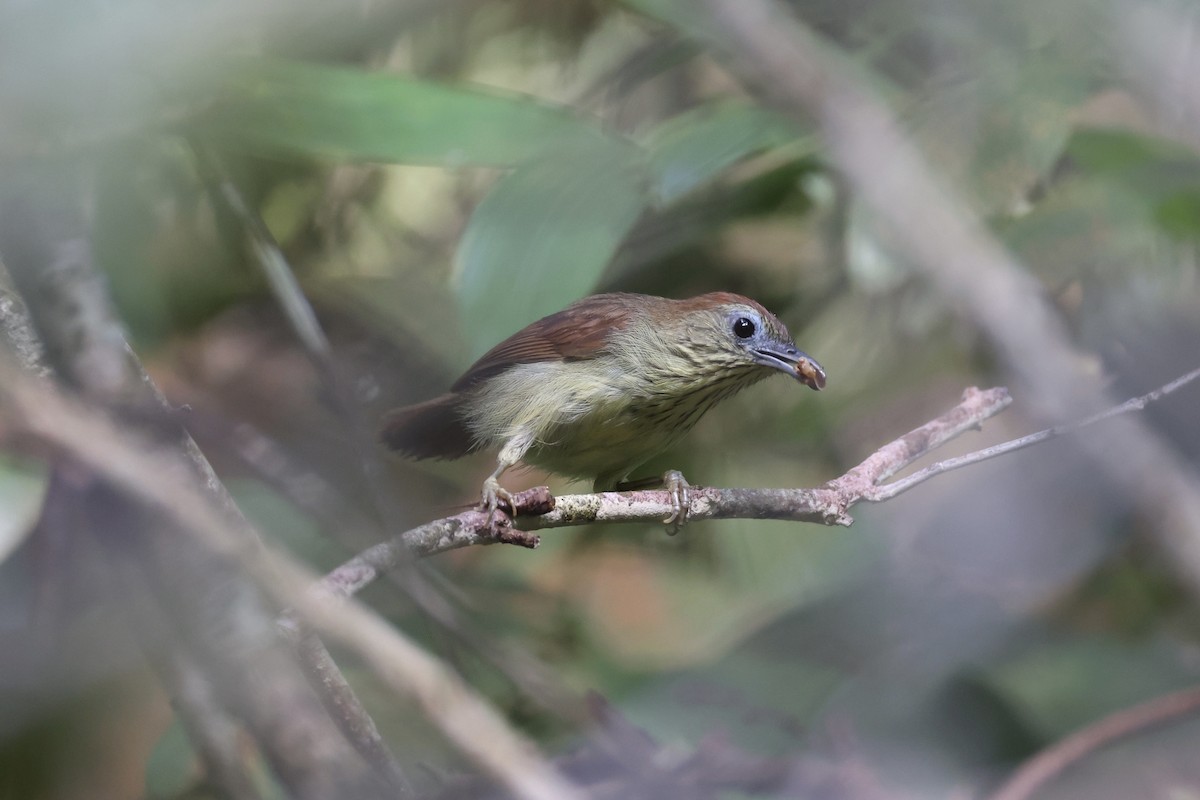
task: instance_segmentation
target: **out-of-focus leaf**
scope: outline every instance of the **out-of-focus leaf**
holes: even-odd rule
[[[638,149],[625,145],[602,147],[561,149],[526,164],[501,180],[478,206],[470,220],[457,257],[457,291],[466,339],[474,355],[479,355],[512,331],[587,294],[595,285],[619,245],[644,209],[646,176]]]
[[[1181,190],[1193,189],[1200,184],[1200,161],[1193,152],[1179,145],[1133,132],[1121,130],[1085,129],[1074,133],[1067,145],[1065,153],[1074,165],[1090,174],[1115,178],[1146,193],[1157,193],[1158,197]]]
[[[252,63],[230,82],[226,96],[200,129],[204,134],[229,145],[258,151],[291,153],[318,157],[447,166],[510,166],[566,144],[601,147],[610,140],[594,126],[565,111],[527,97],[442,85],[395,75],[297,63],[272,61]]]
[[[21,544],[37,522],[46,486],[46,475],[44,471],[30,472],[5,461],[0,461],[0,563]]]
[[[1090,129],[1076,132],[1068,143],[1066,154],[1077,168],[1094,176],[1118,182],[1130,195],[1146,205],[1149,218],[1163,232],[1179,238],[1200,237],[1200,160],[1190,151],[1179,145],[1129,131]]]
[[[97,205],[93,221],[93,249],[124,324],[138,347],[155,348],[174,333],[201,323],[259,287],[258,274],[243,267],[241,238],[235,235],[216,237],[196,220],[208,217],[209,207],[200,187],[195,184],[190,153],[169,142],[142,142],[109,149],[95,171],[96,195],[106,201]],[[163,198],[173,198],[164,208]]]
[[[1200,182],[1192,190],[1176,192],[1159,203],[1155,210],[1154,219],[1160,229],[1167,233],[1180,238],[1189,238],[1200,237]]]
[[[256,480],[227,480],[227,486],[241,509],[256,528],[268,536],[277,537],[290,551],[300,554],[308,562],[327,569],[337,565],[344,557],[344,552],[323,536],[312,518],[265,485]]]
[[[1195,157],[1183,146],[1129,130],[1117,129],[1089,128],[1076,131],[1072,136],[1066,148],[1066,153],[1076,165],[1094,173],[1120,174],[1155,163],[1195,163]]]
[[[666,204],[711,180],[727,167],[748,155],[795,141],[800,135],[794,124],[776,114],[754,107],[739,105],[702,107],[673,117],[651,132],[645,143],[653,176],[653,190],[658,200]],[[813,150],[811,143],[805,149]]]
[[[715,729],[737,746],[759,755],[785,755],[794,752],[807,733],[805,726],[842,677],[832,666],[814,661],[781,657],[757,641],[731,650],[719,660],[666,680],[648,683],[620,701],[621,710],[633,724],[643,728],[658,739],[696,742]]]
[[[624,4],[642,13],[660,20],[691,36],[702,40],[715,41],[719,40],[719,33],[708,25],[708,16],[702,13],[698,13],[694,3],[684,0],[624,0]]]
[[[160,798],[205,798],[210,796],[212,788],[204,782],[199,770],[195,751],[183,727],[177,719],[160,737],[148,759],[145,773],[146,797],[153,799]],[[280,783],[260,759],[248,755],[244,766],[258,796],[268,800],[282,800],[288,796]]]
[[[159,739],[150,755],[145,769],[146,796],[150,798],[163,798],[180,796],[197,780],[196,755],[181,724],[176,720]]]
[[[1146,644],[1124,644],[1111,639],[1093,638],[1054,642],[988,669],[984,682],[1006,700],[1026,725],[1050,742],[1102,716],[1196,682],[1195,669],[1186,665],[1176,648]]]

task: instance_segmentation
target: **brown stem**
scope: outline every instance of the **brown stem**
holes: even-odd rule
[[[1120,710],[1060,740],[1024,763],[989,800],[1029,800],[1041,789],[1073,765],[1092,753],[1125,737],[1200,711],[1200,687],[1194,687],[1157,698],[1137,706]]]
[[[416,699],[429,720],[461,751],[522,800],[582,800],[583,795],[545,760],[530,741],[516,731],[448,665],[428,653],[372,611],[354,602],[332,603],[316,598],[310,590],[319,578],[291,556],[264,545],[253,545],[233,529],[227,514],[195,484],[193,466],[176,452],[134,427],[115,422],[111,417],[66,397],[47,384],[31,379],[0,353],[0,434],[7,434],[11,446],[34,444],[68,454],[119,489],[169,520],[177,531],[238,566],[279,604],[296,608],[297,616],[319,633],[352,649],[388,688]],[[163,537],[164,545],[178,546],[183,536]],[[278,702],[267,684],[266,700]],[[262,677],[274,681],[273,673]]]
[[[978,429],[983,422],[1006,408],[1013,401],[1005,388],[967,389],[961,402],[951,410],[878,449],[857,466],[820,487],[805,489],[756,489],[692,487],[689,519],[771,519],[846,526],[854,522],[848,511],[860,502],[882,502],[909,490],[937,475],[1069,433],[1130,412],[1140,410],[1200,378],[1199,368],[1141,396],[1087,418],[935,464],[892,483],[882,482],[938,447],[968,431]],[[501,516],[499,528],[489,528],[487,515],[475,508],[454,516],[434,520],[373,546],[329,573],[321,580],[320,592],[337,597],[351,596],[397,564],[413,556],[424,557],[464,547],[502,542],[537,547],[538,537],[513,529],[508,517]],[[524,529],[539,530],[597,523],[660,522],[673,512],[672,496],[663,490],[597,493],[551,497],[544,486],[516,494],[517,516]]]

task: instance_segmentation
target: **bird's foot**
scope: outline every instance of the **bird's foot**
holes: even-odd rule
[[[667,533],[672,536],[678,533],[688,522],[691,500],[689,490],[691,486],[679,470],[668,470],[662,477],[663,486],[670,493],[673,512],[662,521],[667,525]]]
[[[484,482],[482,490],[481,508],[488,513],[487,523],[490,527],[501,502],[507,504],[510,510],[515,509],[515,505],[512,493],[502,487],[495,476],[489,476]]]
[[[651,477],[636,479],[632,481],[621,481],[612,486],[618,491],[632,491],[655,487],[662,487],[671,495],[672,513],[662,521],[667,527],[667,533],[672,536],[679,532],[688,522],[691,500],[689,490],[692,488],[679,470],[669,470],[660,477]],[[597,481],[596,491],[601,491],[601,482]]]

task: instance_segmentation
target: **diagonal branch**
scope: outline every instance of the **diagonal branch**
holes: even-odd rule
[[[283,647],[260,636],[276,612],[232,564],[195,543],[163,534],[173,529],[172,521],[113,488],[102,474],[67,453],[55,460],[51,486],[62,490],[48,497],[43,522],[66,513],[78,517],[45,525],[45,535],[89,536],[111,562],[109,568],[126,570],[115,589],[139,586],[154,594],[156,610],[167,618],[161,645],[179,659],[175,665],[152,652],[161,643],[148,637],[147,626],[131,626],[183,716],[195,715],[184,722],[213,777],[231,797],[244,797],[252,783],[231,733],[235,718],[245,724],[283,785],[298,798],[321,798],[333,792],[362,791],[365,796],[378,796],[377,782],[328,720]],[[92,405],[147,423],[144,430],[186,464],[192,484],[223,511],[230,534],[253,548],[254,536],[193,441],[181,433],[155,386],[132,353],[93,257],[89,207],[93,196],[86,173],[73,164],[49,164],[28,177],[28,186],[6,186],[0,197],[0,248],[28,310],[27,329],[43,343],[44,364],[22,356],[21,364],[34,375],[47,377],[47,368]],[[187,691],[180,668],[193,660],[196,671],[210,679],[211,695]],[[77,479],[59,484],[54,480],[69,472],[82,473]],[[22,332],[11,321],[2,328],[10,336]],[[200,706],[209,697],[220,701],[220,707]],[[8,314],[23,313],[15,303],[7,303]],[[19,354],[25,349],[17,339],[12,343]]]
[[[878,484],[917,459],[965,432],[978,428],[982,422],[1000,412],[1012,402],[1009,393],[1002,387],[984,390],[972,387],[966,390],[960,404],[946,413],[882,447],[844,475],[814,489],[759,489],[694,487],[690,491],[689,521],[741,518],[786,520],[845,526],[854,522],[848,511],[858,503],[868,499]],[[557,497],[553,511],[522,523],[531,529],[571,526],[596,522],[659,522],[673,512],[670,493],[661,490]]]
[[[1157,401],[1200,378],[1200,368],[1187,373],[1159,388],[1082,420],[1043,430],[1036,433],[931,465],[903,479],[880,487],[866,499],[874,501],[882,501],[898,495],[918,484],[937,475],[987,460],[1055,438],[1119,415],[1142,410],[1150,403]]]
[[[259,215],[252,211],[218,156],[200,144],[192,148],[202,171],[214,182],[213,194],[243,227],[249,248],[287,320],[329,393],[347,430],[364,478],[377,507],[377,519],[384,521],[400,518],[392,493],[385,491],[383,470],[371,433],[353,395],[339,375],[332,346],[277,241]],[[411,785],[366,708],[339,669],[322,640],[310,631],[301,631],[292,641],[303,670],[327,711],[354,748],[386,778],[400,800],[414,796]],[[414,574],[400,585],[422,608],[427,607],[426,590]]]
[[[714,45],[749,89],[779,110],[804,125],[816,122],[830,158],[889,245],[932,281],[984,334],[1036,413],[1053,422],[1100,410],[1111,404],[1097,377],[1084,369],[1085,358],[1072,343],[1062,319],[1051,308],[1038,281],[1013,258],[969,209],[971,205],[940,180],[936,168],[905,135],[898,121],[860,75],[781,4],[772,0],[707,0],[695,5],[669,0],[637,0],[654,7],[667,6],[676,23]],[[1190,590],[1200,596],[1200,478],[1178,451],[1155,431],[1130,416],[1113,421],[1103,439],[1082,438],[1079,445],[1097,471],[1110,479],[1157,521],[1153,534]]]
[[[544,759],[530,741],[516,731],[448,665],[433,656],[368,609],[356,603],[327,603],[308,591],[318,577],[292,557],[251,541],[230,529],[228,515],[195,484],[193,466],[174,451],[133,428],[68,398],[47,384],[29,378],[6,356],[0,356],[0,443],[56,450],[80,462],[133,498],[138,499],[218,555],[235,561],[259,586],[281,604],[294,607],[300,619],[324,635],[353,649],[391,690],[414,697],[428,717],[456,747],[522,800],[582,800],[582,794]]]
[[[847,473],[816,488],[764,489],[690,487],[689,521],[738,518],[783,520],[847,526],[854,522],[848,511],[861,502],[883,502],[941,474],[1055,438],[1143,408],[1200,379],[1200,367],[1152,391],[1085,419],[1039,432],[935,464],[888,484],[886,480],[932,451],[968,431],[978,429],[982,423],[1010,405],[1013,399],[1003,387],[982,390],[968,387],[961,402],[951,410],[878,449]],[[321,581],[320,594],[342,598],[352,596],[389,570],[413,557],[425,557],[464,547],[504,543],[536,548],[539,537],[514,528],[511,520],[503,514],[491,522],[484,511],[473,509],[419,526],[369,548],[327,574]],[[523,528],[529,531],[601,523],[660,522],[674,512],[670,493],[660,490],[551,496],[545,486],[515,494],[516,514]]]
[[[1148,729],[1195,716],[1200,709],[1200,688],[1191,687],[1115,712],[1073,733],[1042,751],[1022,765],[988,800],[1028,800],[1039,795],[1041,790],[1070,768],[1088,756],[1125,738],[1144,732]]]
[[[854,469],[820,487],[808,489],[759,489],[691,487],[689,520],[745,518],[787,520],[846,526],[853,522],[848,509],[869,497],[877,484],[916,459],[965,432],[976,428],[1012,403],[1005,388],[981,390],[970,387],[957,407],[879,449]],[[536,548],[539,537],[514,529],[508,516],[502,514],[490,522],[488,513],[475,509],[427,523],[369,548],[323,577],[319,594],[346,598],[370,584],[386,571],[412,557],[423,557],[469,546],[507,543]],[[659,490],[597,493],[551,497],[545,486],[515,494],[516,512],[522,526],[530,530],[568,527],[594,523],[660,522],[674,511],[670,492]]]

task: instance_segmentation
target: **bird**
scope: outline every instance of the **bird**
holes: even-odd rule
[[[632,471],[680,440],[712,406],[779,371],[817,391],[825,387],[827,374],[817,361],[797,347],[784,324],[757,301],[731,292],[713,292],[681,300],[635,293],[608,293],[589,296],[520,330],[484,354],[444,394],[427,401],[389,411],[383,417],[379,438],[388,449],[413,459],[456,459],[476,450],[498,447],[497,466],[482,485],[481,505],[491,519],[501,501],[512,507],[512,495],[498,480],[509,469],[520,462],[568,477],[592,480],[594,492],[653,485],[628,481]],[[689,483],[673,469],[660,480],[671,493],[673,513],[663,521],[673,528],[687,521]]]

